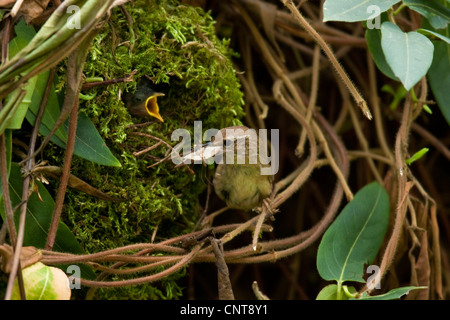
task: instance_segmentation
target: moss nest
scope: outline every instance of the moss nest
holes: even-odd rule
[[[149,242],[156,229],[156,241],[173,237],[191,230],[199,217],[199,196],[206,187],[204,180],[184,167],[176,168],[170,159],[148,168],[166,156],[168,148],[163,144],[144,154],[137,156],[132,153],[158,143],[154,139],[133,133],[149,134],[173,145],[179,143],[169,140],[174,129],[184,128],[192,132],[194,120],[202,120],[204,129],[238,125],[243,114],[243,98],[239,82],[230,59],[235,54],[229,49],[227,40],[216,37],[213,18],[200,8],[180,5],[178,1],[135,1],[124,8],[117,7],[112,10],[108,23],[104,24],[93,41],[84,69],[84,74],[88,80],[97,78],[108,79],[122,78],[134,72],[133,81],[97,87],[81,91],[87,99],[81,101],[80,110],[92,120],[112,153],[121,162],[121,167],[102,166],[74,156],[71,172],[88,183],[113,197],[127,200],[119,202],[109,202],[72,190],[67,192],[64,220],[73,231],[86,252],[96,252],[137,242]],[[137,82],[144,77],[151,80],[166,95],[158,100],[164,123],[150,117],[145,119],[131,116],[120,98],[125,91],[134,92]],[[96,298],[106,299],[133,298],[147,299],[179,297],[182,293],[175,281],[180,274],[168,278],[158,284],[97,291]]]

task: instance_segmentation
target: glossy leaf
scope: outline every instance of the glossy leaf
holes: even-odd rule
[[[450,125],[450,52],[450,45],[440,41],[434,41],[435,50],[434,51],[433,62],[428,72],[428,77],[431,89],[439,107],[448,124]]]
[[[76,137],[74,149],[75,154],[83,158],[102,165],[120,167],[121,165],[117,158],[116,159],[110,150],[106,145],[92,121],[83,113],[81,111],[78,115]],[[68,122],[65,123],[66,131],[68,128]]]
[[[375,181],[361,189],[345,207],[325,233],[320,243],[317,255],[317,268],[321,277],[326,280],[335,280],[339,283],[346,281],[351,281],[364,282],[362,277],[364,273],[364,264],[370,264],[377,255],[387,229],[390,209],[389,198],[386,192],[382,186]]]
[[[384,22],[381,26],[381,33],[382,37],[381,42],[382,47],[386,60],[396,77],[400,79],[406,90],[411,89],[427,72],[433,60],[433,52],[434,48],[432,42],[425,36],[416,32],[411,32],[405,33],[397,26],[389,22]]]
[[[27,92],[25,96],[9,122],[7,128],[14,129],[20,129],[24,118],[30,104],[32,100],[33,93],[37,82],[42,81],[40,75],[30,78],[26,86],[24,86],[24,90]],[[16,35],[16,37],[9,42],[9,56],[10,58],[14,57],[17,53],[29,43],[36,33],[33,27],[29,26],[25,23],[24,19],[21,19],[14,28]],[[11,97],[11,93],[6,99],[7,100]]]
[[[427,18],[431,24],[435,29],[440,29],[445,28],[450,20],[450,9],[438,1],[434,0],[403,0],[403,3],[407,5],[411,9],[418,12],[423,16]]]
[[[335,284],[330,284],[322,289],[319,293],[316,298],[316,300],[336,300],[338,299],[337,294],[338,286]],[[347,289],[352,293],[356,294],[357,290],[353,287],[352,286]],[[348,300],[351,298],[345,294],[341,297],[341,300]]]
[[[343,21],[350,22],[361,21],[373,18],[386,11],[393,5],[399,2],[401,0],[363,0],[365,1],[357,0],[326,0],[323,7],[324,22],[329,21]]]
[[[46,241],[55,203],[51,196],[44,186],[39,182],[35,181],[40,196],[43,200],[40,200],[38,194],[35,192],[30,196],[27,205],[25,231],[23,243],[24,246],[34,246],[37,248],[44,248]],[[58,227],[53,250],[61,252],[65,252],[77,254],[82,254],[84,253],[76,238],[66,224],[60,221]],[[20,166],[16,163],[12,163],[9,181],[10,195],[13,208],[20,203],[22,194],[23,182]],[[82,277],[91,279],[96,276],[89,267],[82,265],[80,266]],[[5,216],[3,201],[0,201],[0,212],[4,220]],[[18,227],[19,219],[19,214],[15,214],[16,229]],[[0,182],[0,193],[2,193],[1,184]]]
[[[12,154],[12,131],[10,130],[6,130],[4,134],[5,138],[6,155],[7,169],[8,177],[10,173]]]
[[[6,162],[7,171],[7,175],[9,178],[11,162],[12,152],[12,131],[8,129],[4,131],[5,142]],[[2,191],[0,191],[0,201],[2,198]],[[0,158],[0,162],[1,164],[1,160]],[[1,182],[0,184],[1,186]]]
[[[0,135],[4,133],[4,132],[8,127],[10,123],[20,106],[25,94],[27,92],[21,89],[18,89],[9,94],[0,112]]]
[[[387,62],[382,49],[381,42],[381,28],[375,28],[369,29],[369,27],[366,31],[365,36],[367,43],[369,51],[375,63],[380,71],[388,77],[394,80],[398,81],[398,79],[395,75]],[[386,13],[383,13],[380,18],[381,22],[387,21],[388,19]]]
[[[323,288],[319,293],[316,298],[316,300],[337,300],[337,293],[336,295],[337,289],[337,285],[335,284],[330,284]]]
[[[445,36],[441,34],[440,33],[425,29],[418,29],[417,32],[418,32],[425,35],[432,35],[434,37],[439,38],[439,39],[444,41],[448,44],[450,44],[450,38]]]
[[[70,300],[71,294],[70,287],[67,286],[68,277],[61,269],[46,265],[41,262],[38,262],[23,269],[22,273],[24,281],[24,285],[25,295],[27,300]],[[14,283],[14,286],[12,291],[11,300],[20,300],[20,292],[17,278]]]
[[[51,219],[55,203],[51,196],[45,188],[40,182],[36,182],[42,201],[38,197],[37,193],[33,193],[30,197],[27,206],[27,213],[24,240],[24,246],[34,246],[38,248],[44,248],[47,237]],[[83,252],[74,236],[67,226],[62,222],[60,222],[58,229],[54,247],[55,251],[78,253]],[[20,203],[22,194],[23,180],[20,168],[16,163],[12,163],[10,177],[9,181],[11,201],[13,207]],[[19,215],[16,213],[15,218],[16,225],[18,226]],[[4,218],[4,210],[3,205],[0,209]]]
[[[365,294],[363,294],[361,298],[357,299],[358,300],[393,300],[398,299],[405,295],[409,293],[409,291],[419,289],[423,289],[427,287],[421,287],[409,286],[407,287],[402,287],[393,289],[388,292],[387,293],[375,296],[369,296]]]
[[[60,113],[58,98],[52,84],[48,98],[39,130],[39,133],[45,136],[49,134],[55,123]],[[49,71],[41,73],[35,89],[33,95],[26,117],[27,121],[33,126],[43,97],[43,96],[49,75]],[[67,140],[67,135],[64,128],[59,128],[55,133],[51,140],[59,146],[64,147]]]
[[[98,132],[91,120],[83,114],[79,112],[78,119],[77,130],[74,149],[74,154],[88,160],[102,165],[113,166],[121,166],[120,162],[113,155]],[[42,135],[47,136],[55,124],[60,112],[59,102],[53,87],[52,87],[39,131]],[[65,127],[60,127],[50,141],[62,148],[66,148],[67,134],[67,130],[68,126],[66,121]],[[29,111],[26,116],[28,121],[33,125],[39,108],[39,104],[32,104]],[[41,96],[45,89],[46,79],[42,87],[38,84],[34,94]],[[40,101],[39,97],[33,100]],[[43,73],[48,77],[48,72]]]

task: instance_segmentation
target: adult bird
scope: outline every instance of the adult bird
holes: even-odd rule
[[[213,180],[214,189],[218,197],[226,203],[228,207],[247,211],[257,207],[261,206],[264,200],[269,197],[273,189],[273,174],[267,174],[267,170],[270,166],[267,155],[260,154],[259,149],[259,140],[256,131],[244,126],[234,126],[221,129],[211,140],[211,142],[205,144],[198,150],[183,157],[185,160],[188,159],[194,160],[198,159],[207,160],[214,157],[216,163],[218,163]]]

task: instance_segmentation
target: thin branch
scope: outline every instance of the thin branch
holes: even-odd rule
[[[369,146],[366,138],[365,137],[361,127],[360,122],[356,113],[352,106],[347,93],[343,88],[342,84],[338,82],[338,86],[345,103],[349,104],[348,109],[353,125],[356,135],[361,146],[364,151],[367,152],[369,151]],[[367,162],[372,173],[378,182],[381,183],[383,181],[372,159],[373,158],[366,158]]]
[[[130,74],[124,77],[120,78],[111,79],[102,81],[88,82],[83,83],[82,88],[81,86],[81,91],[90,89],[95,87],[106,86],[113,84],[115,84],[127,82],[131,82],[133,81],[133,77],[137,72],[137,70],[133,70]]]
[[[65,102],[65,104],[72,103],[69,124],[69,129],[64,160],[60,182],[55,202],[55,205],[45,247],[47,250],[51,250],[54,244],[61,214],[63,207],[65,195],[69,178],[70,170],[75,142],[77,124],[78,114],[78,107],[79,101],[78,97],[80,82],[80,77],[81,73],[77,72],[77,68],[82,68],[82,65],[78,67],[77,62],[78,50],[77,50],[69,56],[67,71],[66,92],[66,99],[71,99],[75,96],[75,99],[69,102]]]
[[[225,261],[224,256],[223,244],[218,240],[212,237],[211,236],[210,241],[215,257],[216,261],[218,284],[218,294],[220,300],[234,300],[234,296],[229,276],[228,268]]]
[[[334,55],[331,49],[319,34],[315,30],[306,20],[300,13],[291,0],[281,0],[286,7],[290,10],[299,23],[312,37],[320,46],[330,60],[335,69],[349,90],[356,102],[356,103],[361,109],[363,113],[369,120],[372,119],[372,116],[366,102],[362,97]]]
[[[156,274],[143,277],[126,280],[122,280],[109,282],[101,281],[95,281],[91,280],[81,279],[81,284],[91,287],[97,287],[106,288],[117,287],[147,283],[159,280],[177,271],[188,264],[196,255],[200,250],[203,244],[199,244],[194,247],[190,253],[185,256],[178,262],[172,266],[161,272]]]
[[[314,51],[312,70],[311,89],[306,117],[306,122],[310,122],[314,109],[317,99],[318,94],[319,78],[319,69],[320,47],[316,44]],[[304,144],[306,140],[306,131],[302,130],[299,143],[296,149],[296,154],[299,155],[303,154],[304,150]]]
[[[12,206],[11,201],[9,190],[7,166],[6,143],[6,138],[4,133],[0,137],[0,167],[2,190],[3,192],[2,199],[4,203],[5,210],[6,222],[5,222],[8,227],[12,247],[15,247],[16,245],[17,234],[14,222],[14,214]]]
[[[407,168],[405,163],[410,125],[411,125],[412,109],[411,95],[408,93],[404,106],[403,115],[401,125],[398,131],[395,144],[395,159],[396,163],[398,188],[397,204],[395,212],[395,220],[391,236],[390,237],[381,261],[379,274],[381,280],[392,263],[396,252],[402,229],[407,209],[407,203],[406,199],[412,186],[412,182],[407,182]]]
[[[376,131],[379,143],[386,157],[388,157],[393,163],[394,159],[393,154],[387,143],[386,138],[385,131],[383,127],[383,119],[381,111],[377,89],[378,87],[376,78],[375,67],[372,57],[368,50],[366,55],[369,75],[369,84],[371,96],[371,103],[373,107],[374,112],[374,116]]]

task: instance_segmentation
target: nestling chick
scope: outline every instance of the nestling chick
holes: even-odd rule
[[[152,84],[149,80],[145,78],[139,82],[136,87],[136,91],[134,93],[126,92],[123,97],[123,100],[127,108],[132,115],[139,117],[146,117],[151,116],[163,122],[164,121],[159,112],[159,107],[157,101],[157,97],[164,96],[164,94],[156,91],[152,88]]]

